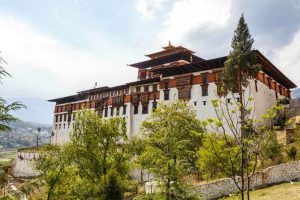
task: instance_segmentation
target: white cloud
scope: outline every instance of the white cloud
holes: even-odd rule
[[[162,9],[162,4],[168,1],[169,0],[137,0],[135,7],[138,12],[142,13],[143,17],[147,19],[152,19],[154,16],[155,12]]]
[[[96,80],[99,85],[115,85],[134,80],[136,76],[136,72],[128,67],[125,67],[124,58],[120,53],[121,49],[116,49],[112,43],[108,46],[109,41],[105,38],[94,40],[94,44],[89,49],[79,48],[71,45],[48,34],[39,31],[34,25],[27,21],[10,16],[2,16],[0,19],[0,26],[4,28],[0,32],[0,45],[1,56],[9,63],[5,68],[13,75],[13,79],[5,78],[1,87],[1,96],[9,96],[14,97],[18,96],[29,97],[39,97],[50,98],[68,95],[77,92],[78,90],[91,88]],[[118,59],[114,58],[118,54]],[[108,58],[107,54],[112,56]]]
[[[197,30],[202,28],[202,31],[209,30],[213,30],[219,27],[225,26],[227,22],[230,17],[230,11],[232,4],[232,0],[216,1],[218,0],[181,0],[174,3],[171,10],[168,15],[164,23],[164,29],[159,35],[163,41],[171,40],[176,42],[183,42],[190,33]]]
[[[299,57],[300,53],[300,30],[294,35],[293,39],[290,44],[287,45],[275,50],[274,56],[274,64],[276,64],[284,74],[298,85],[300,85],[300,61]]]

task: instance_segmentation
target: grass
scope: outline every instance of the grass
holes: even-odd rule
[[[4,151],[0,151],[0,164],[3,165],[4,165],[16,157],[16,150],[6,150]]]
[[[251,200],[286,200],[284,199],[291,200],[299,200],[300,198],[300,182],[294,182],[293,184],[289,183],[285,183],[265,188],[250,192],[250,196]],[[236,200],[240,199],[239,196],[233,196],[231,197],[223,198],[223,200]]]

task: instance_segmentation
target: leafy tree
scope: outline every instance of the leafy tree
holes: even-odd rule
[[[204,177],[202,177],[207,179],[212,178],[219,178],[228,176],[232,170],[237,171],[239,167],[238,162],[240,158],[239,148],[237,144],[235,143],[234,139],[229,136],[227,136],[229,139],[228,143],[224,140],[222,136],[214,133],[205,134],[203,144],[199,151],[198,167]],[[237,156],[233,156],[231,161],[228,155],[229,153]],[[232,145],[231,149],[226,145],[230,142]],[[223,162],[218,161],[222,160]]]
[[[225,173],[233,179],[241,194],[241,199],[245,199],[244,193],[247,189],[247,198],[250,199],[250,180],[257,166],[258,157],[261,153],[263,149],[267,146],[269,138],[276,127],[275,124],[278,113],[284,108],[280,105],[276,105],[265,114],[261,120],[255,119],[253,106],[254,104],[251,94],[251,83],[257,76],[258,71],[261,67],[257,64],[256,55],[252,48],[254,41],[251,36],[243,15],[242,15],[235,30],[231,45],[232,49],[227,58],[221,82],[222,93],[232,98],[234,100],[229,102],[226,99],[219,96],[212,103],[215,109],[216,119],[206,120],[208,133],[216,133],[225,142],[224,149],[230,149],[223,152],[228,156],[218,156],[218,151],[213,148],[215,156],[220,163],[229,163],[230,170],[224,166],[221,172]],[[238,177],[241,176],[241,184],[239,184]],[[214,147],[213,140],[211,146]]]
[[[83,198],[80,193],[84,193],[82,180],[80,179],[78,171],[75,166],[71,165],[66,156],[65,152],[65,147],[49,145],[50,146],[45,146],[41,148],[40,152],[40,156],[36,165],[37,169],[41,172],[41,182],[45,183],[46,190],[46,194],[45,198],[49,200],[56,199],[61,199],[63,196],[63,199],[74,199],[74,197]],[[23,188],[27,193],[34,192],[35,188],[39,188],[43,185],[35,184],[28,185],[27,190]],[[81,190],[79,193],[79,187]]]
[[[297,150],[293,145],[292,147],[288,149],[288,156],[295,161],[296,159],[297,154]]]
[[[162,192],[164,196],[164,199],[170,200],[171,199],[193,199],[190,197],[188,198],[184,195],[190,194],[185,188],[182,180],[184,176],[191,172],[196,164],[194,159],[191,158],[197,158],[197,152],[202,142],[202,134],[203,130],[200,121],[196,119],[196,114],[184,101],[174,101],[167,104],[160,103],[158,108],[153,112],[148,120],[143,122],[141,129],[144,135],[148,137],[145,153],[144,157],[148,158],[148,164],[147,169],[151,172],[155,174],[158,182],[161,183]]]
[[[225,90],[228,91],[235,92],[237,91],[239,95],[239,109],[240,113],[239,118],[240,123],[239,132],[239,142],[241,149],[241,172],[242,176],[243,176],[248,167],[247,164],[247,132],[246,128],[247,124],[247,113],[249,116],[249,111],[247,111],[247,100],[244,96],[245,94],[245,90],[249,85],[249,80],[256,79],[259,68],[257,64],[255,52],[253,51],[252,47],[254,40],[251,36],[249,31],[248,26],[245,21],[244,15],[242,15],[238,23],[238,26],[234,33],[231,45],[232,49],[225,63],[225,67],[224,74],[222,81]],[[241,198],[244,199],[244,183],[245,179],[242,177],[241,192]],[[248,200],[250,197],[248,192],[248,194]]]
[[[143,179],[145,170],[150,163],[149,164],[149,160],[147,156],[147,152],[145,150],[147,142],[147,139],[142,137],[136,137],[136,136],[130,139],[130,141],[129,146],[128,144],[129,151],[132,155],[133,159],[132,166],[130,166],[134,169],[139,169],[140,171],[140,180],[141,184],[144,180]]]
[[[62,147],[58,146],[49,146],[42,152],[41,157],[38,162],[38,169],[43,172],[42,177],[47,187],[48,199],[83,199],[119,200],[125,198],[125,192],[132,193],[132,183],[129,178],[129,162],[130,154],[126,151],[127,143],[125,120],[121,118],[102,119],[93,111],[84,111],[77,114],[73,130],[71,136],[71,143]]]
[[[264,156],[271,159],[274,164],[276,159],[279,156],[282,151],[283,147],[280,143],[279,145],[276,135],[272,135],[269,140],[268,144],[267,144],[265,149],[264,150],[264,154],[265,154]]]
[[[93,111],[86,111],[78,114],[74,126],[71,138],[72,143],[67,150],[73,165],[79,170],[80,175],[89,186],[88,197],[106,199],[110,199],[113,197],[120,200],[126,190],[129,183],[129,167],[128,165],[129,155],[125,148],[127,142],[125,118],[116,118],[104,119],[100,117]],[[117,189],[119,195],[118,197],[110,195],[116,194]]]
[[[10,113],[12,112],[23,108],[27,108],[24,105],[19,102],[14,102],[10,104],[8,104],[1,96],[0,99],[0,133],[7,131],[11,131],[10,123],[17,121],[18,121],[18,118],[17,118]],[[11,75],[4,69],[3,65],[8,63],[1,57],[0,58],[0,83],[2,83],[1,81],[5,76],[11,77]],[[6,182],[6,176],[5,172],[2,168],[1,163],[0,166],[0,181],[1,187],[5,187]],[[0,142],[1,144],[1,140]]]

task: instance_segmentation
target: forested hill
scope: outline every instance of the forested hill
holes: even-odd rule
[[[10,126],[13,130],[10,132],[1,132],[0,136],[0,140],[2,149],[14,149],[32,146],[36,146],[37,136],[36,138],[38,128],[42,128],[39,134],[38,135],[39,140],[39,144],[49,143],[50,139],[51,129],[51,125],[44,124],[32,122],[14,122],[16,123],[11,123]]]

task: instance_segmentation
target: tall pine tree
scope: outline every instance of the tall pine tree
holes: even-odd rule
[[[240,111],[239,120],[240,126],[239,142],[241,149],[241,162],[240,173],[242,177],[241,186],[241,193],[242,199],[244,199],[245,183],[247,180],[247,188],[249,188],[250,181],[243,177],[246,172],[248,178],[249,160],[248,162],[247,137],[248,137],[247,130],[247,111],[245,103],[246,99],[244,98],[245,90],[249,85],[251,79],[252,81],[256,77],[259,70],[259,66],[257,65],[255,52],[252,47],[254,42],[254,40],[251,36],[243,14],[242,15],[239,20],[238,25],[234,33],[231,46],[232,48],[225,64],[224,74],[222,79],[223,89],[227,91],[238,92],[240,101],[239,104]],[[249,189],[247,196],[249,200]]]

